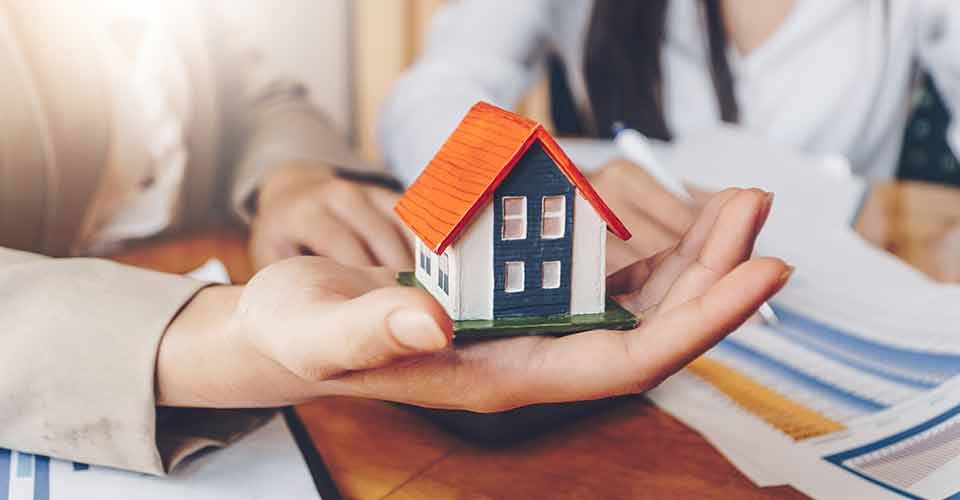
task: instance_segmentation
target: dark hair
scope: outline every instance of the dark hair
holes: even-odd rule
[[[618,124],[636,129],[654,139],[669,140],[673,137],[666,123],[663,106],[661,52],[666,28],[667,0],[595,0],[587,38],[584,66],[588,95],[593,112],[593,134],[600,137],[611,137],[613,128]],[[709,44],[710,70],[722,121],[733,123],[739,121],[739,111],[734,92],[734,83],[726,56],[727,38],[719,0],[700,0]]]

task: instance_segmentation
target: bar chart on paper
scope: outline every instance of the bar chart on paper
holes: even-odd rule
[[[758,484],[792,484],[811,495],[838,495],[856,491],[854,498],[886,495],[923,499],[960,498],[960,354],[901,349],[872,339],[870,335],[802,314],[783,303],[773,303],[780,321],[774,325],[746,325],[688,366],[687,370],[666,390],[652,396],[655,401],[703,433]],[[749,429],[755,439],[745,441],[730,429]],[[796,456],[810,457],[810,462],[796,462]],[[765,457],[758,465],[756,456]]]
[[[161,477],[61,460],[4,449],[0,449],[0,500],[77,500],[122,498],[126,500],[163,500],[173,498],[191,500],[238,500],[270,498],[293,498],[316,499],[320,497],[309,470],[293,436],[282,417],[276,417],[263,427],[244,437],[228,448],[196,457],[182,464],[169,476]]]
[[[48,457],[13,451],[0,448],[0,500],[50,500],[50,461]],[[85,464],[73,463],[72,468],[76,471],[82,471],[90,468]]]
[[[960,406],[932,420],[897,434],[850,450],[824,457],[828,461],[878,485],[905,496],[913,498],[956,498],[960,493],[960,425]]]
[[[781,305],[774,305],[781,323],[775,325],[745,327],[689,366],[689,371],[729,398],[732,402],[795,440],[802,440],[843,430],[848,422],[892,407],[939,385],[960,373],[960,356],[911,353],[860,340],[854,335],[802,316]]]

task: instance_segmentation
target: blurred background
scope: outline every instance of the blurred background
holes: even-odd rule
[[[369,159],[377,159],[374,129],[377,113],[392,84],[404,69],[414,61],[424,44],[424,38],[431,15],[445,0],[279,0],[271,3],[271,9],[264,9],[262,0],[239,0],[234,2],[238,25],[253,30],[248,34],[284,72],[308,84],[317,105],[331,115],[339,127],[349,135],[351,142]],[[545,81],[532,91],[519,110],[546,125],[550,122],[548,85]]]
[[[395,79],[414,61],[424,45],[424,38],[432,15],[446,0],[276,0],[270,9],[264,9],[262,0],[236,0],[233,11],[240,26],[248,27],[251,31],[247,33],[284,72],[308,84],[317,105],[331,115],[361,153],[371,160],[379,160],[375,139],[376,116]],[[905,142],[898,171],[901,178],[960,185],[960,164],[947,146],[945,135],[949,116],[932,82],[928,79],[915,96],[913,117],[905,131]],[[545,77],[530,93],[519,108],[520,112],[552,128],[550,85]]]

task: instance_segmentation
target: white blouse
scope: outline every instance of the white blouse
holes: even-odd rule
[[[960,2],[947,0],[799,0],[784,22],[768,40],[744,57],[731,47],[729,54],[742,126],[774,143],[810,152],[846,155],[856,172],[871,177],[890,177],[895,171],[918,68],[930,73],[955,117],[960,107]],[[570,85],[582,113],[590,114],[583,72],[584,45],[592,8],[590,0],[459,0],[443,8],[434,19],[425,54],[398,83],[382,114],[379,138],[389,164],[406,183],[414,180],[471,104],[481,99],[506,107],[515,106],[542,74],[542,63],[549,50],[558,54],[566,64]],[[666,120],[675,137],[679,139],[717,126],[720,121],[715,91],[710,77],[707,42],[698,0],[672,0],[669,4],[663,60]],[[949,132],[953,150],[960,153],[960,128],[954,123]]]

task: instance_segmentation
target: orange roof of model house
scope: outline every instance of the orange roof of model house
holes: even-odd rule
[[[395,212],[420,239],[437,254],[441,254],[492,196],[495,190],[534,142],[539,139],[545,151],[582,195],[596,210],[605,221],[609,230],[623,240],[630,239],[630,232],[610,209],[546,130],[536,122],[484,102],[478,102],[471,109],[434,157],[396,205]]]

